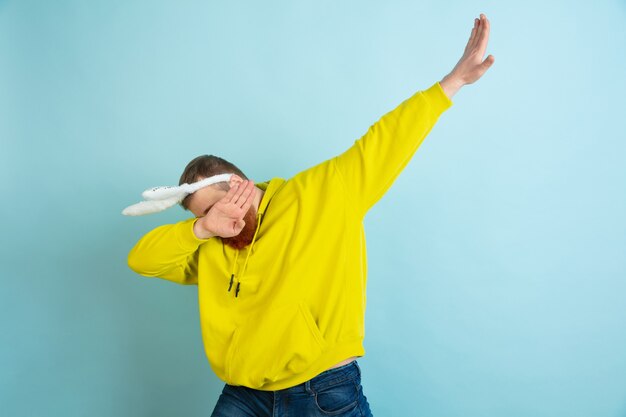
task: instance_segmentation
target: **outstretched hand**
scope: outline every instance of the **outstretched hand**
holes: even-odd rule
[[[483,57],[486,51],[489,36],[490,26],[490,22],[484,14],[480,14],[480,19],[475,19],[473,28],[463,54],[461,58],[450,73],[440,82],[444,90],[449,97],[453,95],[464,85],[473,83],[482,77],[495,61],[495,57],[489,54],[483,62]]]
[[[225,196],[214,204],[207,213],[207,214],[199,219],[194,227],[194,231],[198,237],[204,237],[219,236],[225,238],[236,236],[241,232],[245,225],[244,217],[253,203],[255,195],[254,190],[255,186],[253,181],[250,180],[235,184],[231,187]],[[202,230],[195,230],[196,225]]]

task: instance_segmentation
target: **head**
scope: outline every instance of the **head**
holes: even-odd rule
[[[181,205],[185,210],[190,211],[197,217],[204,217],[213,205],[224,197],[233,185],[248,179],[239,168],[224,159],[211,155],[202,155],[195,158],[187,164],[179,180],[179,185],[186,183],[192,183],[211,176],[226,173],[234,173],[229,182],[221,182],[203,188],[187,196],[182,200]],[[221,239],[227,244],[236,249],[240,249],[250,244],[256,231],[257,209],[252,205],[244,217],[245,225],[241,232],[235,236]]]

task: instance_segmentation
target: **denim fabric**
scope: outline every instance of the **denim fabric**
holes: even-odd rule
[[[324,416],[347,417],[373,417],[361,385],[361,370],[356,360],[350,363],[337,368],[330,369],[323,372],[310,380],[296,386],[276,391],[263,391],[241,386],[225,385],[211,417],[313,417]]]

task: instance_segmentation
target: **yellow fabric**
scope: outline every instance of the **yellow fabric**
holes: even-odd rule
[[[129,267],[141,275],[159,277],[181,284],[197,284],[203,341],[210,365],[219,378],[230,385],[242,385],[259,390],[279,390],[299,384],[312,378],[348,357],[365,355],[363,346],[367,275],[366,247],[363,219],[367,212],[387,191],[444,111],[453,104],[437,82],[426,90],[418,92],[385,115],[344,153],[303,171],[288,180],[276,178],[255,185],[266,191],[260,203],[257,233],[252,244],[239,252],[222,243],[220,238],[198,239],[193,232],[194,218],[158,227],[143,236],[128,254]],[[232,289],[228,290],[234,273]],[[235,297],[237,283],[240,291]]]

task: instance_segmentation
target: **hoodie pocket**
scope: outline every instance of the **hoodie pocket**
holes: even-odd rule
[[[313,318],[309,309],[303,301],[279,307],[252,318],[235,330],[232,341],[227,353],[225,367],[228,383],[232,385],[242,385],[257,389],[268,383],[274,382],[305,371],[325,351],[327,344]]]

